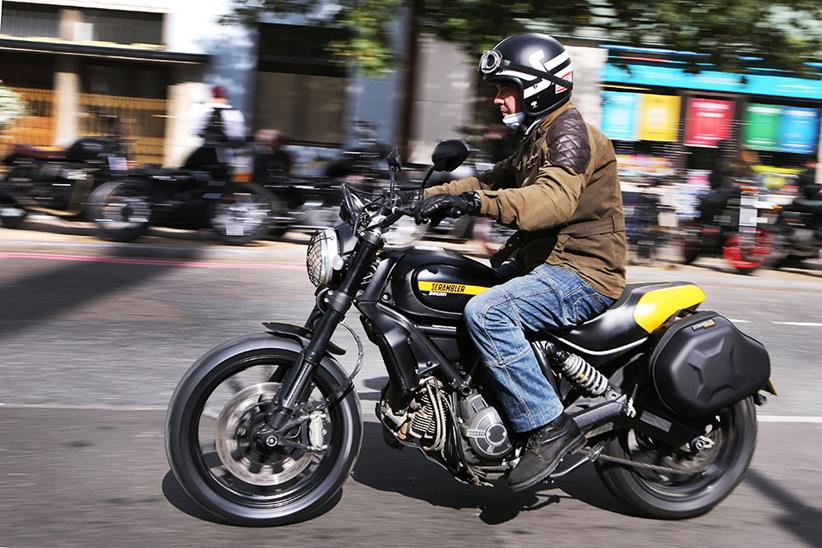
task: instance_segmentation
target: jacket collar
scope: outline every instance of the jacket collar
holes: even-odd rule
[[[575,107],[570,100],[541,119],[536,121],[531,124],[525,134],[527,137],[538,138],[545,133],[552,123],[563,113]]]

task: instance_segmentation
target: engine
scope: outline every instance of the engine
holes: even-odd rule
[[[460,402],[460,415],[462,419],[461,429],[463,437],[467,439],[472,450],[482,459],[498,460],[510,452],[512,448],[506,427],[496,409],[488,404],[480,393],[476,392]]]
[[[460,447],[454,447],[453,438],[449,435],[452,429],[451,406],[439,380],[430,377],[422,383],[416,395],[404,411],[395,411],[390,404],[390,385],[383,393],[383,397],[377,408],[377,415],[400,442],[420,446],[428,455],[438,456],[447,461],[458,459],[461,452],[470,465],[489,461],[498,462],[513,450],[506,427],[496,409],[487,403],[481,394],[475,391],[459,401],[457,409],[459,426],[458,430]]]

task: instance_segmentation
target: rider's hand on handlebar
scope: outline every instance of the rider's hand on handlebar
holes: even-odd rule
[[[423,200],[418,203],[415,209],[415,221],[419,224],[423,223],[427,220],[434,224],[441,222],[446,216],[454,218],[467,214],[471,215],[475,215],[479,213],[481,203],[478,195],[473,192],[467,192],[457,196],[453,195],[437,195]]]

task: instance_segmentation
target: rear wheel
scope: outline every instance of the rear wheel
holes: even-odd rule
[[[596,467],[604,483],[615,496],[645,516],[666,519],[678,519],[694,517],[705,513],[727,497],[745,476],[755,448],[757,429],[755,410],[752,399],[748,398],[722,410],[705,423],[705,435],[714,445],[695,454],[688,447],[673,447],[646,435],[630,430],[618,430],[606,443],[603,454],[648,464],[674,469],[676,473],[663,472],[602,461],[596,461]]]
[[[273,197],[265,188],[255,184],[246,184],[227,191],[212,208],[210,212],[210,223],[220,240],[226,243],[234,245],[243,245],[264,237],[271,227],[271,221],[274,214]]]
[[[96,224],[99,234],[103,239],[121,242],[126,242],[134,240],[145,234],[150,226],[152,210],[152,203],[146,190],[139,184],[127,181],[115,181],[105,183],[96,188],[89,196],[88,213],[89,218]]]

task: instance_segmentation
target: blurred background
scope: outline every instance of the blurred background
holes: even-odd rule
[[[495,91],[475,72],[480,53],[511,33],[526,31],[550,32],[568,48],[574,64],[573,104],[611,139],[617,154],[631,246],[629,281],[688,279],[708,289],[706,308],[719,310],[768,347],[779,396],[760,409],[759,447],[748,478],[730,498],[707,516],[679,523],[642,521],[607,495],[589,467],[576,472],[549,495],[483,491],[454,483],[416,455],[388,452],[371,410],[387,377],[376,349],[369,348],[356,386],[367,417],[363,454],[340,504],[312,522],[264,532],[267,540],[326,545],[331,538],[379,546],[403,530],[405,544],[484,545],[575,545],[586,541],[622,545],[818,546],[822,537],[822,476],[818,457],[822,430],[817,340],[822,326],[822,174],[815,168],[822,151],[822,3],[817,0],[567,0],[560,5],[537,0],[103,0],[1,0],[0,7],[0,465],[0,545],[235,545],[249,540],[249,531],[213,523],[184,494],[169,472],[163,449],[163,418],[169,398],[183,372],[208,349],[227,338],[261,330],[259,321],[281,319],[301,324],[314,304],[313,289],[304,275],[305,243],[312,230],[336,223],[342,182],[368,189],[387,187],[387,151],[398,145],[405,165],[399,186],[415,189],[439,139],[465,138],[474,150],[465,165],[435,182],[480,172],[510,153],[518,140],[503,125],[492,101]],[[406,224],[396,231],[399,246],[427,238],[485,259],[513,232],[480,219],[458,219],[434,227]],[[208,133],[220,108],[234,112]],[[214,239],[247,247],[214,246]]]

